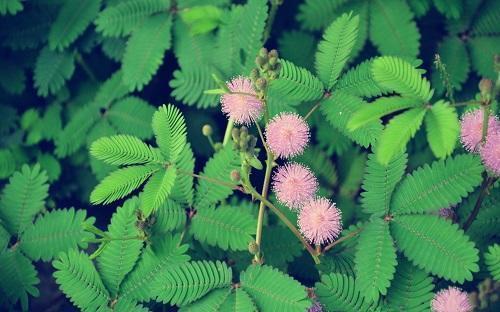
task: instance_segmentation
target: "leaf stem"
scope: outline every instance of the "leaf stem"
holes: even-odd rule
[[[359,234],[363,229],[361,228],[357,230],[352,232],[347,235],[342,237],[326,246],[323,250],[323,252],[325,252],[331,249],[338,244],[339,244]]]
[[[256,243],[258,247],[259,252],[256,253],[254,258],[257,263],[262,263],[261,253],[262,231],[265,208],[264,200],[260,200],[257,223],[256,234]],[[273,164],[274,158],[273,154],[266,148],[266,165],[264,181],[261,195],[258,195],[263,199],[267,198]],[[260,127],[259,132],[260,134]]]
[[[234,126],[234,122],[233,119],[230,118],[227,125],[224,136],[222,144],[224,146],[226,146],[229,141],[230,141],[231,137],[232,130]]]
[[[481,186],[480,193],[477,199],[473,210],[464,224],[463,227],[464,232],[468,230],[473,222],[476,218],[479,212],[481,206],[484,199],[488,194],[489,187],[494,184],[497,179],[498,178],[492,177],[488,177],[483,180],[483,182]]]
[[[177,172],[183,174],[192,176],[199,179],[203,179],[216,184],[229,187],[234,190],[237,190],[242,191],[242,189],[239,185],[228,183],[227,182],[201,175],[189,172],[188,172],[178,169]]]

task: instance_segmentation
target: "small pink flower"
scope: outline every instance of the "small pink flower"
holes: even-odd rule
[[[313,305],[308,309],[308,312],[323,312],[322,305],[317,301],[313,301]]]
[[[467,113],[462,116],[461,125],[461,141],[465,149],[470,152],[477,152],[480,150],[480,146],[482,137],[483,125],[483,109],[478,109]],[[496,132],[500,130],[500,126],[497,119],[490,115],[488,122],[488,134]]]
[[[467,293],[456,287],[450,287],[440,291],[436,294],[431,302],[432,312],[471,312],[473,308],[468,296]]]
[[[328,243],[336,239],[340,234],[342,230],[341,212],[336,206],[327,199],[320,197],[310,201],[303,206],[298,218],[298,222],[301,232],[308,241],[315,245]]]
[[[497,133],[492,133],[487,136],[486,142],[481,149],[480,153],[483,163],[487,169],[497,176],[500,176],[500,132],[495,132]]]
[[[275,116],[267,126],[266,131],[266,140],[268,145],[271,150],[277,157],[288,158],[301,154],[309,141],[310,134],[309,127],[305,120],[300,116],[294,113],[282,113],[281,115]]]
[[[248,125],[259,119],[263,110],[263,102],[258,98],[256,93],[252,86],[251,80],[241,76],[233,79],[231,82],[227,83],[227,86],[231,92],[221,96],[222,111],[231,118],[233,119],[236,124],[243,124]]]
[[[299,208],[307,201],[312,200],[318,188],[318,183],[316,178],[309,168],[297,163],[290,163],[283,166],[280,166],[273,177],[273,190],[275,193],[278,200],[282,203],[293,209]]]

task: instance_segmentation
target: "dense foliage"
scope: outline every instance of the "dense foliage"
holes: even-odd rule
[[[500,90],[500,4],[494,0],[122,0],[0,0],[0,310],[165,311],[452,311],[498,311],[500,307],[500,129],[498,101]]]

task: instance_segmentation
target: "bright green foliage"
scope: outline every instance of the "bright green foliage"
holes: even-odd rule
[[[195,162],[193,152],[189,143],[187,143],[182,151],[179,156],[179,159],[176,165],[180,173],[177,178],[172,191],[172,198],[179,202],[192,206],[194,194],[193,183],[194,177],[193,179],[192,173],[194,172],[194,168]]]
[[[256,220],[249,210],[244,207],[221,206],[216,209],[212,208],[200,209],[192,219],[190,230],[196,239],[205,242],[210,245],[219,247],[225,250],[247,250],[249,243],[254,240],[253,235],[255,234]]]
[[[422,270],[414,266],[409,262],[403,258],[399,258],[398,261],[397,271],[387,294],[388,302],[388,308],[395,312],[399,311],[418,312],[429,311],[430,307],[429,303],[432,299],[434,295],[433,290],[434,287],[432,278]]]
[[[18,250],[9,250],[0,253],[0,263],[3,263],[0,267],[0,273],[2,277],[0,280],[0,291],[13,303],[14,303],[20,300],[23,310],[28,310],[28,294],[35,297],[39,296],[39,290],[35,287],[39,282],[35,268],[31,261],[27,258]]]
[[[359,17],[348,14],[343,14],[340,18],[336,19],[325,31],[323,35],[323,40],[319,43],[315,61],[316,72],[321,80],[325,85],[326,89],[329,90],[333,87],[337,80],[351,53],[357,38],[357,31],[359,23]]]
[[[458,203],[471,192],[481,183],[483,168],[478,157],[471,155],[461,155],[453,158],[434,162],[431,166],[427,165],[414,171],[411,175],[405,177],[397,189],[393,196],[391,206],[391,212],[398,214],[420,213],[427,212],[436,211],[441,208],[453,206]]]
[[[213,106],[217,103],[215,100],[215,96],[211,95],[204,95],[203,91],[215,88],[216,84],[211,76],[212,70],[204,64],[200,64],[199,66],[187,66],[181,71],[175,71],[173,75],[174,79],[170,81],[170,87],[173,87],[172,95],[177,100],[182,100],[182,102],[188,105],[196,105],[200,108],[205,108]]]
[[[34,74],[34,82],[38,95],[45,97],[56,93],[63,87],[66,81],[71,78],[75,69],[74,60],[74,54],[67,52],[58,52],[52,51],[45,47],[38,56],[35,67]]]
[[[107,305],[109,298],[109,294],[104,285],[98,273],[89,257],[85,253],[72,250],[67,253],[63,253],[52,263],[56,270],[54,276],[61,289],[70,299],[76,306],[85,311],[96,311],[101,309]]]
[[[130,32],[143,22],[148,16],[168,9],[170,2],[169,0],[130,0],[128,1],[117,1],[115,5],[108,6],[106,9],[100,12],[98,17],[95,21],[98,31],[103,33],[106,36],[122,36],[130,34]]]
[[[347,2],[347,0],[334,0],[330,1],[318,0],[306,0],[299,8],[299,14],[297,18],[304,28],[308,30],[317,30],[321,29],[325,27],[332,22],[332,16],[336,11],[343,3]]]
[[[117,129],[121,133],[125,133],[132,134],[142,139],[146,139],[151,137],[152,131],[150,125],[151,120],[155,110],[149,103],[139,98],[130,96],[131,97],[126,97],[116,102],[107,112],[107,117],[111,125]]]
[[[177,175],[177,170],[175,166],[170,166],[165,170],[161,170],[153,174],[151,178],[146,185],[142,194],[141,195],[141,211],[143,212],[144,216],[148,217],[152,212],[159,208],[162,203],[169,198],[175,182]]]
[[[139,138],[129,135],[115,135],[117,136],[103,137],[93,143],[90,148],[90,154],[96,158],[112,165],[125,165],[142,164],[152,162],[156,162],[160,163],[163,160],[161,154],[151,146],[143,142]]]
[[[93,224],[95,219],[93,218],[86,219],[86,211],[70,209],[68,210],[63,209],[52,211],[43,216],[36,221],[33,226],[28,228],[23,234],[20,241],[20,248],[28,257],[34,260],[39,260],[48,261],[60,253],[78,247],[86,249],[88,245],[88,240],[93,239],[94,235],[85,231],[85,226]]]
[[[265,237],[262,242],[261,251],[264,255],[265,263],[271,266],[279,268],[286,268],[286,265],[291,262],[297,257],[301,255],[303,249],[301,244],[297,241],[289,230],[283,226],[268,226],[263,229],[263,237]]]
[[[212,291],[208,294],[200,299],[188,305],[181,307],[180,310],[182,312],[216,312],[220,311],[222,306],[226,303],[232,294],[231,290],[227,288],[220,289],[216,289]]]
[[[156,111],[153,117],[152,125],[157,143],[166,159],[170,162],[174,163],[176,162],[186,143],[186,129],[185,120],[180,111],[175,106],[171,105],[166,106],[164,105]]]
[[[6,149],[1,149],[0,152],[0,159],[2,159],[2,162],[0,162],[0,179],[3,179],[8,177],[15,171],[16,167],[16,160],[14,156],[10,150]]]
[[[0,217],[4,222],[5,228],[12,234],[22,234],[32,223],[32,218],[44,208],[45,200],[48,195],[48,191],[47,176],[45,171],[41,171],[40,166],[36,165],[31,168],[25,164],[19,172],[15,172],[3,190],[0,200]]]
[[[448,18],[453,19],[457,19],[461,16],[462,12],[462,7],[461,3],[456,1],[442,0],[433,0],[434,4],[438,11],[445,15]]]
[[[468,237],[464,235],[462,230],[458,229],[457,225],[433,215],[399,215],[394,218],[391,223],[391,231],[398,246],[409,259],[416,265],[440,277],[456,282],[462,283],[466,280],[472,280],[472,273],[477,272],[479,269],[477,262],[479,258],[478,251]]]
[[[261,266],[257,265],[250,265],[240,276],[241,287],[253,298],[260,311],[303,311],[311,305],[304,287],[292,278],[271,267],[265,265]]]
[[[417,97],[423,102],[429,101],[433,94],[429,83],[426,79],[421,77],[421,72],[414,68],[411,64],[400,58],[388,56],[384,56],[375,59],[372,64],[372,74],[376,82],[382,87],[399,93],[404,96]]]
[[[278,78],[272,82],[271,86],[275,91],[292,100],[303,101],[312,101],[320,99],[323,95],[324,89],[322,82],[307,70],[297,66],[290,62],[282,59],[280,62],[281,64],[281,70]]]
[[[494,57],[497,52],[500,45],[500,36],[491,37],[489,36],[482,36],[470,39],[470,52],[471,62],[472,66],[479,75],[493,79],[495,78],[495,73],[492,61]]]
[[[23,10],[23,5],[21,1],[19,0],[1,0],[0,3],[0,15],[4,15],[9,14],[14,15],[19,12]]]
[[[133,33],[127,43],[122,63],[124,83],[128,86],[131,91],[136,90],[142,90],[144,86],[150,81],[162,63],[165,52],[171,45],[171,32],[172,20],[170,16],[165,14],[157,14],[146,19]]]
[[[369,301],[377,302],[381,294],[386,295],[391,280],[393,279],[397,263],[396,249],[392,238],[389,232],[389,224],[381,219],[376,219],[367,225],[363,229],[358,240],[357,249],[355,257],[356,283],[364,297]]]
[[[308,70],[313,70],[313,58],[316,48],[317,43],[315,37],[308,33],[300,31],[291,31],[289,32],[284,32],[282,36],[278,40],[280,56],[283,58],[292,62],[296,65],[304,68]],[[296,49],[297,45],[300,45],[301,49]]]
[[[140,232],[136,225],[137,219],[137,213],[139,202],[137,198],[133,198],[125,202],[123,206],[117,209],[112,218],[107,233],[111,239],[116,239],[105,243],[104,248],[97,260],[99,272],[104,284],[112,296],[117,295],[120,286],[124,278],[132,269],[139,258],[143,243],[139,238]],[[118,240],[121,238],[132,238],[137,236],[137,239]]]
[[[411,108],[418,106],[422,103],[418,98],[393,96],[394,97],[383,97],[379,98],[368,105],[362,107],[357,111],[353,114],[352,118],[348,122],[347,126],[350,131],[353,131],[362,126],[370,122],[375,121],[385,116],[404,109]]]
[[[403,113],[391,119],[388,125],[387,125],[377,143],[376,157],[381,164],[386,165],[398,154],[404,151],[407,144],[421,126],[426,113],[426,109],[422,107],[417,107],[406,111]]]
[[[500,245],[496,244],[489,246],[488,250],[489,251],[484,254],[484,257],[485,263],[492,276],[494,280],[499,281],[500,281]]]
[[[362,97],[370,97],[379,96],[384,94],[389,93],[390,90],[379,85],[375,81],[373,77],[372,68],[372,60],[368,60],[363,62],[355,67],[351,69],[341,77],[335,87],[336,90]]]
[[[227,286],[231,283],[232,275],[232,271],[225,263],[219,262],[197,261],[195,262],[189,262],[176,266],[170,268],[162,272],[156,281],[152,291],[157,300],[165,303],[169,302],[181,306],[197,300],[213,289]]]
[[[220,23],[220,19],[223,11],[215,6],[209,5],[203,5],[201,6],[196,6],[180,12],[180,16],[185,23],[190,27],[191,33],[192,35],[196,35],[206,33],[211,31],[217,27]]]
[[[460,125],[457,113],[454,107],[443,101],[439,101],[433,105],[427,114],[426,113],[425,121],[427,133],[427,139],[434,155],[439,158],[443,158],[449,156],[454,150],[460,131]]]
[[[52,50],[63,50],[73,43],[85,30],[95,17],[100,9],[101,0],[90,0],[86,1],[67,1],[61,8],[56,19],[52,25],[48,38],[49,46]]]
[[[186,222],[186,211],[175,201],[168,199],[156,210],[155,218],[155,222],[152,229],[153,233],[161,235],[183,227]]]
[[[252,299],[246,291],[241,288],[237,288],[226,301],[221,307],[221,311],[228,312],[246,311],[250,312],[254,312],[258,311]]]

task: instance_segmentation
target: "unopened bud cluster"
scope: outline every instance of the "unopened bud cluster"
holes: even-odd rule
[[[232,137],[236,147],[239,151],[243,153],[247,153],[253,156],[255,153],[255,149],[257,142],[257,138],[248,132],[248,128],[244,126],[240,128],[232,128]]]
[[[262,48],[256,58],[255,62],[257,67],[251,71],[250,77],[255,88],[257,92],[264,92],[269,84],[270,81],[277,78],[279,74],[281,66],[279,62],[279,56],[277,50],[274,49],[269,52],[266,48]]]

